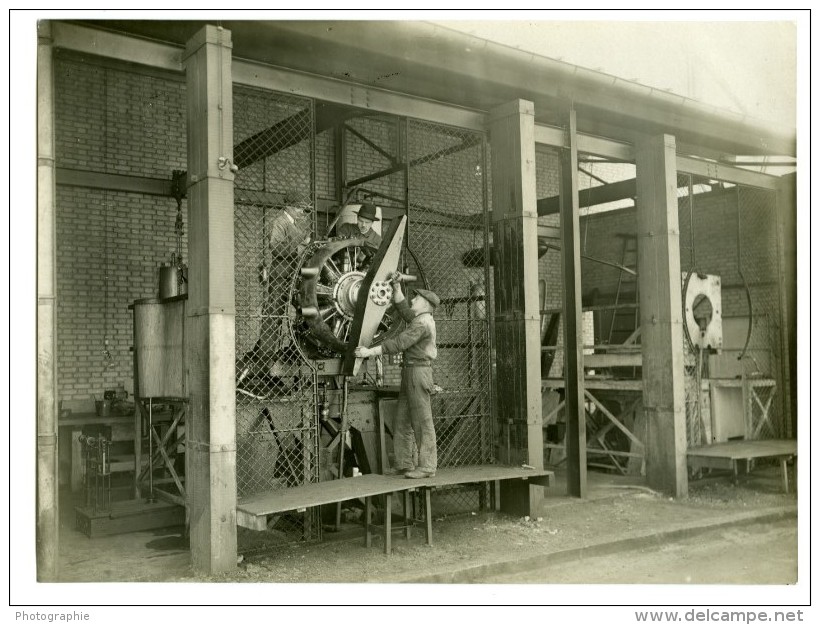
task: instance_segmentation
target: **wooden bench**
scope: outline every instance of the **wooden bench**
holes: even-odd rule
[[[732,470],[733,480],[737,484],[738,474],[738,461],[742,460],[746,461],[763,458],[769,458],[779,460],[781,466],[782,482],[784,492],[789,493],[787,462],[797,456],[796,440],[775,439],[777,440],[739,440],[700,446],[687,450],[688,463],[695,468],[711,468]]]
[[[293,511],[302,512],[313,507],[356,499],[365,499],[365,546],[371,546],[374,525],[371,521],[373,508],[372,497],[385,495],[385,521],[381,527],[385,553],[392,553],[392,498],[394,494],[402,494],[405,498],[405,518],[408,523],[408,499],[410,491],[421,490],[424,502],[426,539],[428,544],[432,544],[432,515],[431,494],[434,489],[454,485],[491,482],[511,482],[524,488],[530,485],[546,487],[551,484],[554,474],[550,471],[500,465],[480,465],[439,469],[435,477],[420,480],[408,479],[402,476],[389,476],[374,474],[310,484],[258,494],[240,499],[237,504],[237,525],[260,531],[267,529],[267,519],[269,515]],[[505,501],[501,500],[501,510],[505,509]],[[408,535],[410,524],[406,523]]]

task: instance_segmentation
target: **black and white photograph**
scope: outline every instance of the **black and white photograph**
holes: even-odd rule
[[[10,263],[9,514],[10,616],[15,620],[177,621],[177,606],[200,607],[190,618],[209,618],[206,606],[244,606],[267,616],[307,618],[275,606],[543,606],[545,618],[644,621],[804,621],[810,613],[809,164],[809,11],[305,10],[10,11]],[[19,181],[15,145],[32,151]]]

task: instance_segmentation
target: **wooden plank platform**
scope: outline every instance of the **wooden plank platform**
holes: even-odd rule
[[[588,376],[584,378],[584,389],[589,390],[615,390],[643,392],[643,381],[640,379],[611,379],[599,377],[592,377]],[[546,378],[541,380],[541,391],[549,389],[564,389],[566,381],[562,378]]]
[[[738,440],[701,446],[689,449],[687,455],[689,464],[696,468],[704,468],[727,469],[732,471],[735,483],[738,475],[738,461],[745,461],[763,458],[772,458],[780,461],[784,492],[789,492],[787,466],[787,462],[797,456],[796,440],[784,439],[774,439],[770,440]]]
[[[549,471],[499,465],[482,465],[438,469],[435,477],[423,479],[409,479],[402,476],[389,476],[374,474],[310,484],[258,494],[240,499],[237,504],[237,524],[252,529],[265,530],[267,516],[293,510],[300,511],[312,507],[344,501],[412,490],[420,488],[435,488],[459,484],[511,480],[527,480],[535,485],[549,486],[554,474]]]

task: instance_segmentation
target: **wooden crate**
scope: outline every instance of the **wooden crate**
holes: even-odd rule
[[[90,538],[183,525],[185,524],[185,509],[181,506],[162,501],[149,503],[139,500],[129,500],[121,502],[113,502],[109,511],[99,511],[95,512],[93,508],[81,507],[75,507],[77,529]]]

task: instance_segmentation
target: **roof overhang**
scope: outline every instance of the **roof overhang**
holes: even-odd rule
[[[218,23],[232,33],[233,57],[347,81],[366,87],[383,89],[485,112],[516,98],[534,101],[536,122],[561,126],[570,101],[576,109],[579,132],[633,143],[641,135],[673,134],[679,143],[726,155],[796,155],[796,131],[613,76],[522,51],[425,22],[383,21],[199,21],[91,20],[81,24],[181,46],[206,23]]]

